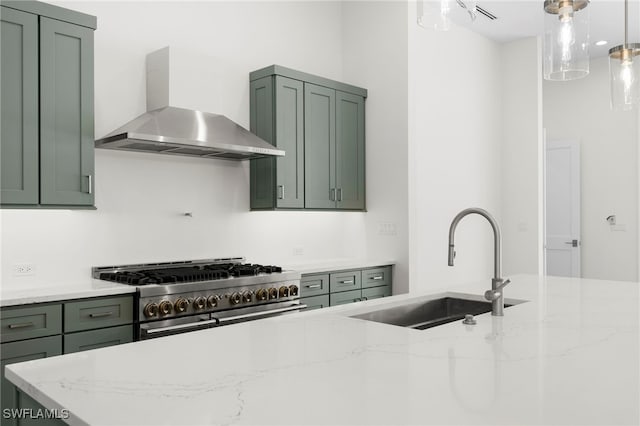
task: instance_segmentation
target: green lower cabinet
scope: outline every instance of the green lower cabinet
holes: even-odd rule
[[[361,289],[361,270],[356,271],[348,271],[330,274],[330,291],[331,293],[343,291]]]
[[[307,275],[302,277],[300,286],[301,290],[301,297],[307,297],[321,295],[329,293],[329,274],[321,274],[317,275]]]
[[[5,371],[5,365],[49,357],[62,354],[62,336],[59,335],[1,344],[2,392],[1,400],[3,409],[19,408],[18,392],[15,386],[4,377]],[[22,419],[19,423],[16,418],[6,418],[3,413],[1,421],[1,426],[15,426],[25,424]]]
[[[336,293],[330,293],[330,306],[333,306],[345,304],[357,302],[362,300],[362,295],[361,290],[354,290],[350,291]]]
[[[391,286],[392,274],[392,270],[391,266],[387,266],[383,267],[373,268],[367,269],[362,271],[362,288],[385,286]]]
[[[132,296],[128,296],[102,298],[68,302],[64,304],[64,333],[110,327],[119,325],[130,324],[133,322],[133,300]]]
[[[1,323],[0,332],[0,339],[2,343],[36,338],[50,336],[62,333],[62,304],[53,304],[51,305],[38,305],[27,307],[20,306],[3,308],[0,312],[0,319]]]
[[[385,297],[391,296],[392,292],[391,291],[391,286],[385,286],[366,288],[362,288],[362,300],[370,300]]]
[[[325,295],[315,296],[309,297],[305,297],[301,298],[301,303],[307,306],[304,310],[311,310],[324,308],[330,306],[329,294]]]
[[[64,354],[71,353],[128,343],[133,341],[133,325],[127,325],[123,326],[66,334],[64,336]]]
[[[59,418],[64,418],[65,414],[62,410],[58,412],[48,410],[24,392],[18,391],[18,408],[31,411],[26,411],[34,418],[28,417],[23,418],[18,421],[19,426],[60,426],[68,424]],[[56,415],[61,417],[56,419]],[[49,416],[54,418],[45,418]]]

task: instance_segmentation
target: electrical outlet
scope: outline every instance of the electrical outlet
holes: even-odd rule
[[[397,234],[397,227],[395,223],[379,223],[378,232],[379,235],[384,236],[396,236]]]
[[[21,264],[15,264],[13,268],[13,272],[14,276],[28,276],[35,275],[35,271],[36,269],[34,264],[27,263],[23,263]]]
[[[293,248],[293,255],[296,256],[303,256],[304,254],[304,248],[302,247],[297,247]]]

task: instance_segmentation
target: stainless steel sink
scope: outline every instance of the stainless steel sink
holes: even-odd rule
[[[423,330],[451,322],[464,319],[466,314],[476,315],[491,312],[492,308],[491,302],[453,297],[448,296],[435,299],[412,302],[361,314],[351,316],[351,317],[366,320],[399,326]],[[511,304],[505,304],[505,307],[514,306]]]

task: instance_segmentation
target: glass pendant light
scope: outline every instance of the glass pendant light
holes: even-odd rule
[[[625,0],[625,31],[624,44],[616,46],[609,50],[609,55],[611,91],[611,107],[615,110],[629,110],[640,103],[640,43],[628,43],[628,0]]]
[[[590,0],[548,0],[544,1],[545,19],[544,54],[544,79],[549,80],[563,81],[577,79],[587,76],[589,72],[589,13],[587,7]]]

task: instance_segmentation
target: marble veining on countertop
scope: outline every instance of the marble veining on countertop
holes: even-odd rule
[[[528,301],[505,309],[505,317],[478,314],[476,326],[464,326],[460,321],[421,331],[350,318],[353,314],[422,297],[413,293],[316,311],[283,316],[7,366],[7,378],[46,407],[70,410],[69,424],[113,425],[202,424],[231,425],[304,425],[505,424],[555,425],[562,424],[640,424],[640,335],[639,284],[608,281],[513,276],[505,297]],[[479,295],[486,282],[453,287],[446,291]]]
[[[0,307],[13,306],[37,303],[53,302],[73,299],[126,294],[134,293],[137,290],[135,286],[121,284],[95,279],[89,279],[78,283],[62,285],[41,283],[38,285],[32,285],[21,287],[15,285],[9,286],[3,285],[0,291]]]

